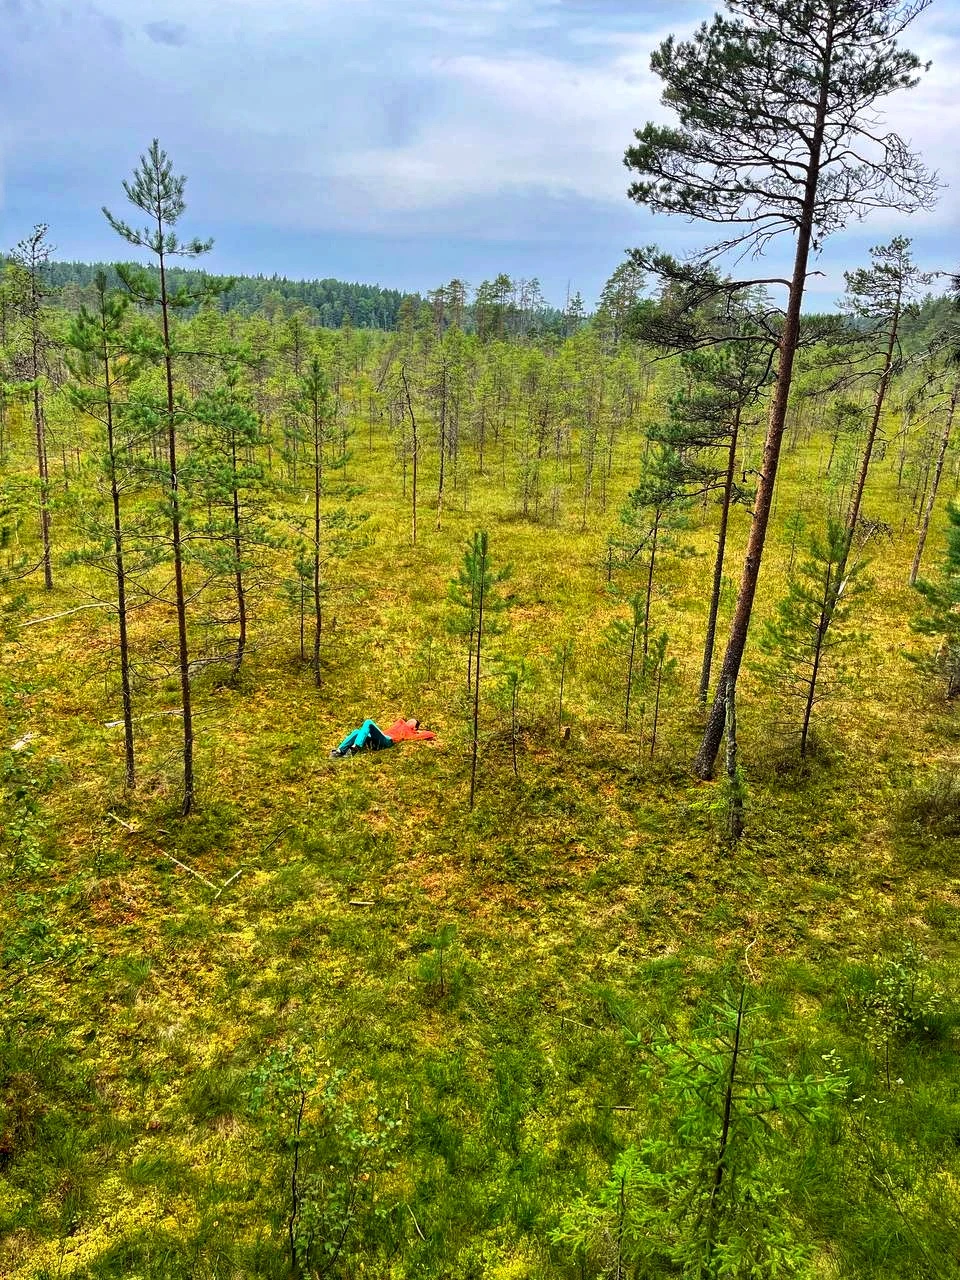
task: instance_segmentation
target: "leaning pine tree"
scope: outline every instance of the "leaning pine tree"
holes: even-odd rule
[[[897,38],[931,0],[726,0],[727,14],[718,14],[685,42],[669,37],[652,56],[652,68],[664,83],[663,103],[677,113],[679,126],[645,124],[624,159],[638,176],[630,190],[631,198],[655,211],[731,226],[731,233],[682,266],[656,250],[635,250],[637,264],[667,280],[690,284],[703,280],[706,290],[729,295],[763,284],[784,289],[787,297],[775,331],[775,380],[752,521],[736,605],[715,699],[695,764],[699,777],[711,777],[723,737],[726,689],[737,677],[744,653],[772,504],[810,259],[828,234],[879,207],[912,211],[933,204],[937,183],[900,137],[878,128],[876,104],[890,93],[916,85],[921,64],[915,55],[898,47]],[[735,281],[719,280],[710,265],[724,250],[760,252],[781,233],[794,238],[794,262],[791,276]]]

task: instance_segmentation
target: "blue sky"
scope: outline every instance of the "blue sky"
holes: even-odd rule
[[[0,247],[9,248],[38,221],[48,221],[60,258],[102,259],[122,256],[122,247],[99,213],[102,203],[123,214],[121,183],[155,134],[189,181],[184,233],[215,236],[210,270],[358,279],[422,291],[457,275],[473,284],[499,273],[540,278],[547,297],[561,304],[568,284],[592,302],[629,245],[657,242],[679,253],[703,241],[698,230],[674,219],[654,218],[628,201],[622,155],[637,125],[662,115],[658,83],[648,69],[650,51],[670,30],[682,35],[717,6],[692,0],[266,0],[0,0]],[[913,236],[917,256],[928,269],[960,266],[960,93],[960,0],[939,0],[910,28],[908,44],[935,64],[921,88],[889,100],[887,120],[913,142],[948,185],[936,211],[909,219],[882,214],[829,240],[810,302],[830,306],[842,287],[842,269],[862,263],[868,247],[900,231]]]

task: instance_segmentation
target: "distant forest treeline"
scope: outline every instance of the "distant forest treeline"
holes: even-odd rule
[[[218,309],[248,315],[259,313],[271,319],[306,311],[315,325],[335,329],[347,322],[355,328],[391,331],[424,319],[428,309],[441,331],[455,322],[464,332],[499,338],[569,337],[589,315],[578,292],[571,297],[562,311],[545,303],[537,280],[514,280],[503,274],[472,289],[457,279],[421,295],[373,285],[334,279],[294,280],[275,275],[238,276],[218,300]],[[44,265],[44,277],[51,302],[73,312],[94,302],[93,281],[97,270],[105,270],[111,288],[121,284],[114,264],[52,261]],[[923,348],[946,325],[955,305],[949,295],[927,295],[921,302],[904,311],[900,329],[901,342],[908,353]],[[644,281],[626,263],[615,271],[600,298],[599,313],[611,323],[614,342],[619,338],[624,319],[638,299]],[[166,275],[173,290],[184,288],[190,293],[207,272],[168,266]],[[829,313],[807,314],[806,321],[820,326],[839,317]],[[150,274],[156,274],[156,267],[139,265]],[[0,268],[9,260],[0,254]]]
[[[536,280],[512,280],[505,275],[480,283],[468,302],[469,286],[457,279],[425,295],[335,279],[293,280],[278,275],[234,276],[232,286],[220,296],[219,308],[244,314],[288,315],[305,308],[320,327],[338,328],[346,321],[358,329],[398,330],[405,316],[416,317],[422,307],[444,308],[448,324],[454,316],[465,332],[491,331],[489,336],[567,335],[586,314],[578,294],[564,312],[545,303]],[[95,272],[105,269],[111,288],[120,285],[114,264],[51,261],[44,268],[45,281],[55,300],[67,310],[76,311],[82,302],[92,303]],[[168,266],[167,275],[173,290],[197,284],[205,272]],[[156,275],[156,267],[148,266],[142,269]]]
[[[223,294],[220,306],[225,310],[238,310],[249,315],[258,310],[273,313],[308,308],[316,313],[317,322],[324,327],[338,328],[346,316],[356,328],[396,329],[401,306],[405,296],[401,291],[331,279],[300,281],[278,276],[237,276],[231,288]],[[115,268],[112,264],[73,262],[50,262],[44,271],[48,286],[60,292],[59,301],[69,309],[75,309],[91,288],[97,271],[106,270],[111,286],[120,285]],[[166,271],[173,289],[196,283],[206,272],[173,267]],[[156,274],[156,267],[142,267],[151,274]]]

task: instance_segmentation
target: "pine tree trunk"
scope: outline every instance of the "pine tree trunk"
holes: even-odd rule
[[[712,590],[698,695],[699,704],[705,708],[708,696],[721,593],[725,547],[736,465],[736,453],[742,407],[738,405],[734,419],[728,455],[728,464],[724,483],[717,552],[714,569]]]
[[[813,658],[804,710],[801,734],[800,757],[804,759],[806,754],[809,730],[826,637],[838,596],[839,586],[842,581],[839,570],[835,577],[829,569],[821,612],[817,628]]]
[[[239,632],[233,674],[235,680],[239,675],[245,651],[247,636],[246,602],[242,568],[242,545],[239,495],[237,485],[237,459],[235,434],[231,433],[232,472],[232,500],[235,585],[239,619]]]
[[[725,1088],[722,1127],[706,1219],[706,1243],[703,1275],[711,1274],[713,1249],[716,1224],[719,1216],[719,1199],[727,1164],[727,1155],[731,1134],[744,1011],[745,985],[741,989],[736,1021],[729,1074]]]
[[[892,321],[882,374],[874,399],[873,411],[861,461],[851,494],[845,519],[845,536],[842,554],[832,580],[832,590],[827,596],[818,639],[818,652],[826,636],[844,581],[844,577],[854,541],[871,460],[885,398],[891,375],[900,311],[900,299],[899,294]],[[813,690],[805,713],[801,749],[801,758],[805,753],[807,727],[812,709]]]
[[[439,471],[437,505],[436,530],[440,532],[444,496],[446,452],[446,371],[444,367],[441,397],[440,423],[439,458]]]
[[[960,387],[955,386],[950,398],[948,414],[940,445],[936,466],[926,504],[917,547],[909,578],[910,586],[916,582],[934,505],[936,498],[950,437]]]
[[[910,423],[910,416],[909,411],[905,408],[902,415],[901,438],[901,447],[899,453],[897,479],[897,494],[899,498],[902,486],[903,472],[905,464]]]
[[[895,348],[900,316],[900,298],[899,293],[891,323],[890,334],[880,381],[874,399],[873,412],[856,480],[851,495],[846,517],[847,534],[845,555],[837,575],[837,583],[842,582],[843,575],[855,535],[873,451],[883,408],[892,373]]]
[[[40,519],[45,589],[52,590],[53,584],[50,539],[49,476],[44,415],[39,385],[40,369],[39,297],[34,266],[31,270],[31,373],[33,383],[33,413],[39,480]]]
[[[626,732],[629,727],[629,719],[631,695],[638,626],[637,610],[634,606],[630,649],[629,654],[625,702],[624,728]]]
[[[169,310],[163,250],[159,254],[159,263],[168,427],[168,461],[171,503],[172,539],[174,562],[175,594],[178,634],[178,652],[183,718],[183,747],[184,793],[182,812],[185,817],[194,808],[194,746],[183,564],[179,483],[177,464],[177,440],[171,343],[169,327]],[[162,220],[158,212],[158,230],[161,240],[164,234]]]
[[[652,540],[646,588],[645,605],[643,628],[643,657],[645,661],[648,655],[649,643],[650,613],[652,599],[652,595],[660,518],[659,513],[656,518],[652,532]]]
[[[657,666],[657,676],[650,745],[649,758],[653,761],[657,739],[663,670],[664,654],[661,651]]]
[[[412,488],[411,503],[412,545],[416,547],[417,539],[417,491],[419,447],[417,423],[413,410],[411,397],[406,377],[405,368],[401,365],[401,377],[403,382],[407,407],[411,423],[412,438],[411,453],[411,472]]]
[[[136,784],[134,735],[133,730],[126,596],[126,585],[119,487],[117,479],[114,432],[112,391],[109,355],[105,334],[102,349],[104,371],[104,382],[107,423],[108,457],[113,515],[113,538],[118,600],[118,616],[121,683],[125,748],[125,785],[132,790]]]
[[[512,695],[511,718],[511,737],[512,759],[513,770],[516,777],[519,777],[517,754],[517,736],[518,730],[517,715],[518,689],[515,685]]]
[[[474,643],[476,632],[474,619],[472,614],[469,634],[468,647],[467,683],[467,697],[469,700],[473,687],[473,675]]]
[[[471,761],[471,775],[469,804],[471,812],[474,807],[478,758],[479,732],[479,704],[481,653],[483,622],[484,589],[486,573],[487,556],[485,547],[479,561],[479,584],[476,635],[476,651],[474,673],[473,730]]]
[[[726,689],[726,745],[725,764],[729,798],[728,817],[728,835],[732,844],[737,844],[743,833],[743,797],[738,773],[737,760],[738,753],[735,690],[735,685],[728,685]]]
[[[312,663],[316,687],[320,688],[322,683],[320,657],[322,630],[321,574],[320,553],[322,465],[321,446],[321,428],[319,406],[315,399],[313,408],[314,456],[314,544],[313,569],[314,635]]]
[[[799,324],[812,236],[831,79],[835,11],[831,9],[823,55],[820,91],[814,128],[810,143],[810,157],[798,229],[795,259],[783,329],[779,345],[779,360],[752,521],[738,596],[721,673],[719,687],[694,765],[694,771],[702,780],[712,777],[723,734],[725,715],[725,687],[737,681],[745,649],[773,498],[791,385],[793,365],[799,340]]]
[[[35,431],[40,488],[40,518],[45,589],[51,590],[53,586],[50,537],[49,486],[49,478],[43,410],[40,398],[39,388],[35,384],[33,395]]]

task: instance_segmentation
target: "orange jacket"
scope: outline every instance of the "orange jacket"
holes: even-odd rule
[[[436,734],[432,732],[413,728],[402,719],[398,719],[395,723],[385,730],[385,734],[395,742],[407,740],[432,740],[436,738]]]

